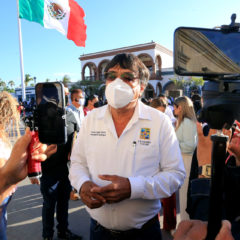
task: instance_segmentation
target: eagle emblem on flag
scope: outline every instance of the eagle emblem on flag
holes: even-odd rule
[[[55,18],[55,19],[59,20],[63,19],[66,15],[66,11],[65,13],[64,10],[59,4],[52,2],[51,1],[50,5],[47,5],[48,11],[51,17]]]

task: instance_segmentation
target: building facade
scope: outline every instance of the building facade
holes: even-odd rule
[[[105,69],[109,61],[117,54],[127,52],[132,53],[139,57],[149,70],[150,72],[150,79],[149,83],[146,88],[144,97],[148,98],[152,98],[157,96],[161,93],[173,87],[173,83],[170,79],[174,77],[173,64],[173,52],[170,50],[155,42],[148,43],[131,46],[120,48],[99,52],[81,55],[80,57],[81,65],[82,70],[81,75],[82,80],[91,82],[98,81],[102,82],[99,88],[104,92],[105,87],[104,80],[105,82],[104,75]]]
[[[35,96],[35,87],[33,86],[29,87],[26,87],[25,90],[26,97],[26,101],[28,101],[32,99],[33,99],[37,98]],[[22,102],[22,88],[15,88],[15,96],[19,102]]]

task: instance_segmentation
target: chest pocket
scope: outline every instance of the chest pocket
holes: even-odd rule
[[[144,176],[146,175],[150,176],[155,174],[155,173],[159,171],[159,162],[160,158],[159,147],[156,145],[148,141],[140,140],[135,140],[133,146],[130,152],[131,152],[133,162],[134,166],[134,171],[132,171],[138,174],[139,175],[140,174]]]

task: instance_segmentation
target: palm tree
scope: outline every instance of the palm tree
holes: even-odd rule
[[[31,74],[25,74],[25,86],[27,87],[29,82],[33,81],[33,78],[29,75]]]
[[[6,83],[0,79],[0,87],[2,91],[5,87],[6,89]]]
[[[8,85],[11,87],[9,88],[13,88],[15,86],[15,82],[12,80],[11,79],[8,83]]]
[[[69,76],[68,75],[64,75],[63,79],[62,80],[63,84],[67,84],[66,85],[71,82],[71,80]]]

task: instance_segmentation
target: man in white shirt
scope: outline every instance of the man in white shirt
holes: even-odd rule
[[[90,239],[95,240],[130,239],[135,240],[151,239],[161,240],[161,231],[157,215],[161,206],[159,198],[167,197],[180,188],[184,180],[185,173],[178,142],[170,120],[163,113],[143,104],[138,100],[142,94],[148,82],[150,72],[136,55],[123,53],[115,56],[106,67],[106,88],[105,95],[109,104],[92,111],[84,120],[72,152],[70,174],[71,183],[79,192],[82,200],[87,206],[87,210],[91,216]]]
[[[67,111],[68,111],[72,112],[76,121],[77,125],[74,130],[76,132],[78,132],[80,128],[85,114],[84,113],[84,109],[83,109],[85,102],[85,94],[82,89],[74,89],[73,91],[72,89],[70,96],[71,100],[71,104],[67,107]],[[72,189],[71,193],[70,194],[70,199],[75,201],[80,199],[80,198],[76,190],[77,189]],[[74,139],[73,140],[74,142]]]
[[[84,113],[83,109],[85,101],[85,93],[80,89],[75,89],[71,91],[71,105],[67,107],[67,110],[72,112],[74,115],[78,124],[79,129],[80,128],[84,117]]]

